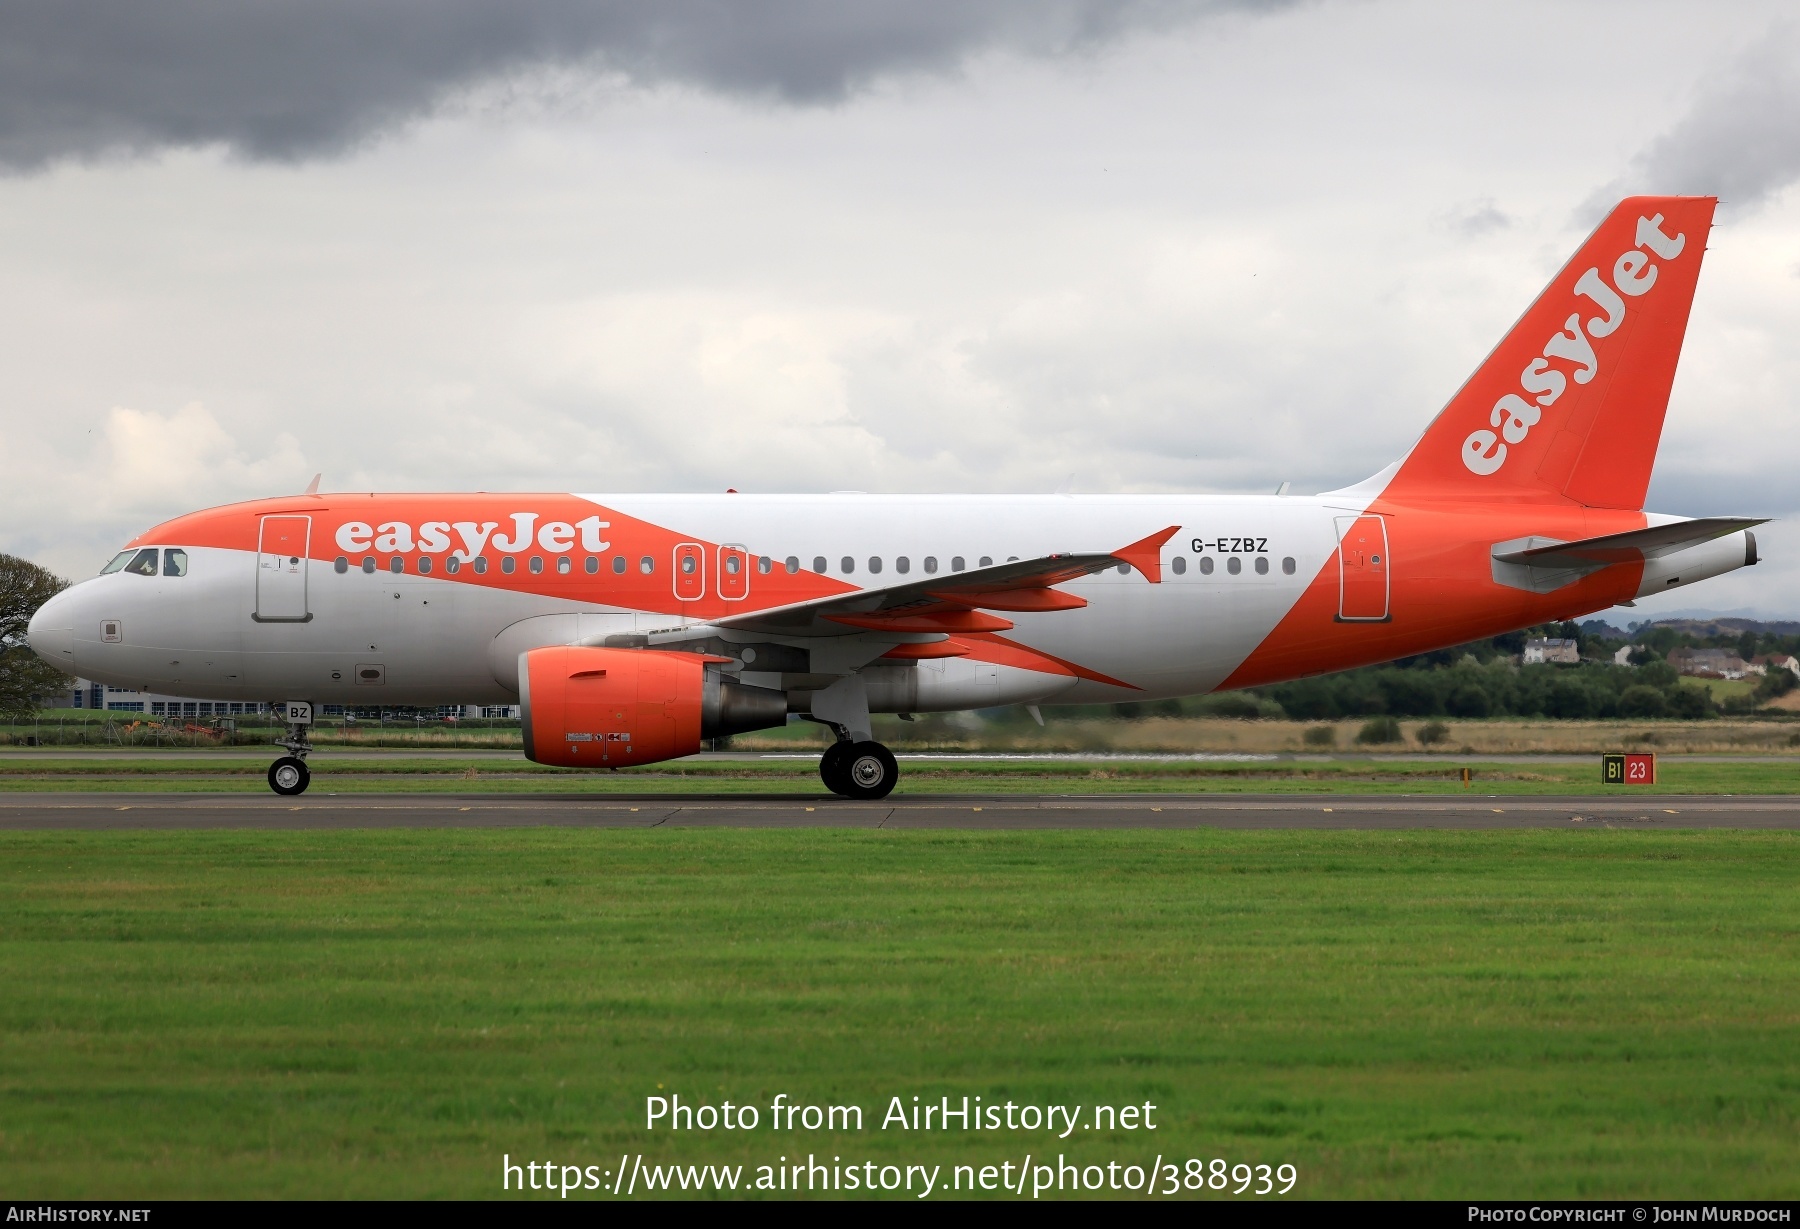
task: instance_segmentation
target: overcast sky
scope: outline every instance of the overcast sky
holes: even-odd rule
[[[1777,3],[1223,3],[972,0],[944,3],[515,0],[511,3],[43,3],[10,5],[0,62],[0,548],[85,576],[135,531],[194,506],[299,490],[319,470],[326,489],[1045,491],[1249,491],[1330,489],[1395,460],[1617,196],[1635,190],[1723,194],[1650,495],[1661,512],[1796,515],[1800,312],[1800,32]],[[1766,564],[1651,603],[1800,617],[1800,528],[1764,530]]]

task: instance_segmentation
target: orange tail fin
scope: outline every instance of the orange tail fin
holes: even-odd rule
[[[1717,198],[1707,197],[1639,197],[1622,200],[1425,431],[1384,490],[1391,497],[1567,500],[1585,506],[1637,510],[1642,508]]]

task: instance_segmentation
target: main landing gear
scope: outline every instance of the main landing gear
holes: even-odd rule
[[[871,741],[855,741],[842,737],[826,749],[820,761],[820,776],[826,787],[836,794],[855,800],[877,800],[889,795],[897,781],[898,773],[895,757],[884,745]]]
[[[289,721],[286,738],[275,740],[275,745],[285,748],[290,753],[278,759],[269,768],[267,777],[270,787],[277,795],[296,796],[305,792],[310,783],[310,772],[305,761],[312,748],[307,739],[309,724]],[[310,719],[310,706],[306,713]]]

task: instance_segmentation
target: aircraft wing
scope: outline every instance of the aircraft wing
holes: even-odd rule
[[[880,589],[868,589],[712,620],[711,627],[784,636],[842,635],[869,629],[902,633],[940,633],[1004,631],[1014,624],[985,611],[1054,611],[1086,607],[1086,599],[1056,590],[1054,586],[1124,564],[1135,567],[1153,583],[1161,581],[1160,550],[1180,527],[1173,526],[1110,553],[1067,553],[1013,561],[944,576],[932,576]]]
[[[1611,564],[1651,559],[1765,523],[1767,518],[1712,517],[1696,519],[1587,539],[1518,549],[1516,543],[1502,543],[1494,549],[1493,558],[1500,562],[1543,568],[1578,569],[1591,570]]]

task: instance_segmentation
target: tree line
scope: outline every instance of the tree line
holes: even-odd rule
[[[1774,669],[1755,681],[1753,692],[1716,702],[1707,687],[1681,676],[1665,657],[1679,647],[1726,649],[1748,660],[1761,654],[1800,653],[1800,637],[1756,629],[1723,628],[1709,635],[1665,624],[1648,624],[1626,631],[1592,619],[1532,628],[1396,661],[1244,691],[1180,700],[1115,704],[1094,709],[1122,717],[1201,715],[1322,720],[1382,716],[1430,718],[1536,717],[1574,719],[1617,718],[1706,718],[1721,713],[1749,712],[1800,684],[1790,671]],[[1526,640],[1539,637],[1575,640],[1583,660],[1570,664],[1519,664]],[[1629,646],[1628,666],[1613,664],[1615,652]]]

